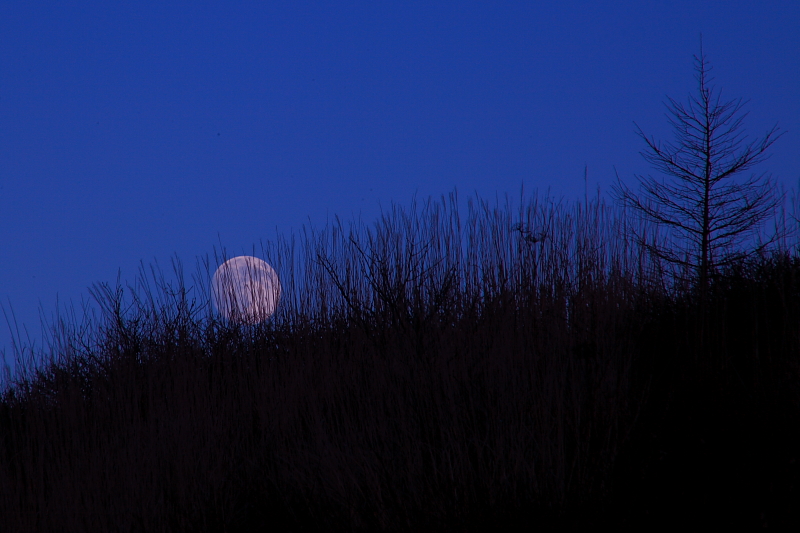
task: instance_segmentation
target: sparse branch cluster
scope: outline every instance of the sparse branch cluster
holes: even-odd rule
[[[636,175],[641,191],[635,192],[618,179],[614,189],[617,197],[637,214],[666,230],[667,236],[662,240],[634,232],[635,239],[661,260],[679,267],[685,277],[695,279],[705,292],[710,278],[719,269],[755,253],[759,253],[782,237],[779,230],[745,251],[738,246],[747,241],[784,201],[783,195],[775,193],[775,183],[768,174],[753,175],[742,181],[733,179],[769,158],[767,152],[782,134],[776,125],[758,139],[747,143],[742,128],[745,117],[743,100],[722,101],[721,92],[714,89],[710,75],[711,68],[702,52],[696,59],[697,94],[691,96],[686,105],[669,97],[666,105],[669,122],[675,132],[675,143],[661,143],[646,135],[637,124],[636,132],[647,144],[642,156],[654,169],[668,178],[659,180],[651,176]]]

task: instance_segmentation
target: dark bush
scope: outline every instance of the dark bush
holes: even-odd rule
[[[174,264],[178,282],[170,285],[156,268],[133,287],[98,285],[92,289],[101,311],[100,317],[57,321],[48,352],[21,357],[21,374],[5,385],[0,406],[0,521],[3,531],[314,531],[318,530],[453,531],[591,525],[647,525],[705,516],[709,523],[797,524],[797,453],[799,447],[800,261],[784,253],[737,265],[714,281],[709,302],[701,306],[640,250],[621,237],[627,219],[598,200],[587,208],[534,198],[516,209],[470,200],[465,212],[453,194],[442,202],[391,209],[372,227],[341,222],[266,246],[262,253],[281,276],[284,295],[271,322],[248,327],[224,321],[211,311],[208,287],[210,261],[201,262],[191,290],[186,288],[180,263]]]

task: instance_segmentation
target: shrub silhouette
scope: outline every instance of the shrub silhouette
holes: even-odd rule
[[[341,221],[263,246],[262,254],[282,278],[281,304],[270,322],[248,327],[218,318],[210,305],[210,259],[201,260],[191,288],[186,288],[182,265],[174,261],[177,283],[169,284],[159,269],[142,270],[134,287],[95,285],[92,291],[102,314],[56,321],[48,352],[21,361],[22,374],[5,385],[0,406],[0,519],[4,531],[119,531],[406,530],[459,531],[509,528],[664,522],[704,511],[718,522],[795,524],[799,401],[800,261],[785,253],[732,267],[712,285],[704,342],[695,327],[700,308],[691,292],[669,281],[644,250],[624,239],[629,219],[600,200],[573,206],[535,195],[515,209],[471,198],[465,210],[454,193],[440,201],[391,208],[372,226]]]

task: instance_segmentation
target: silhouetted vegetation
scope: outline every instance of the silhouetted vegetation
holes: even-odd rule
[[[243,326],[221,320],[210,307],[210,260],[203,261],[188,289],[180,263],[175,262],[176,282],[168,282],[159,269],[144,270],[133,287],[98,285],[91,291],[103,311],[101,316],[65,317],[54,323],[48,352],[18,351],[20,374],[4,386],[0,403],[0,521],[3,531],[478,531],[520,528],[684,523],[688,517],[715,525],[797,525],[800,430],[800,258],[786,247],[732,265],[710,284],[708,306],[699,306],[696,288],[680,284],[641,246],[625,239],[631,218],[598,200],[573,206],[536,196],[516,208],[471,200],[466,211],[453,194],[445,200],[389,210],[374,226],[340,222],[265,246],[261,254],[279,273],[284,287],[278,313],[266,324]],[[655,234],[640,221],[639,234]]]
[[[721,93],[712,86],[711,67],[700,46],[700,55],[694,57],[698,93],[690,97],[686,106],[668,97],[667,116],[674,131],[676,144],[662,144],[644,134],[637,124],[637,133],[647,144],[642,156],[668,180],[636,176],[642,192],[636,193],[618,179],[615,189],[617,197],[640,216],[661,226],[669,234],[666,244],[652,243],[643,235],[632,232],[634,238],[660,259],[689,271],[687,278],[700,285],[702,294],[708,289],[709,279],[721,268],[738,263],[749,256],[760,253],[782,237],[777,230],[746,249],[739,246],[749,237],[758,236],[764,222],[772,218],[785,199],[783,195],[776,193],[776,185],[766,173],[737,182],[737,177],[769,158],[767,150],[783,135],[776,125],[761,138],[747,143],[742,128],[745,115],[742,99],[721,102]]]

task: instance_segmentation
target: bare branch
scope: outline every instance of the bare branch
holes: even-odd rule
[[[747,101],[740,100],[722,101],[721,93],[712,86],[711,67],[701,48],[700,56],[694,56],[697,90],[685,104],[668,97],[665,103],[668,121],[675,133],[675,143],[661,143],[650,137],[635,123],[635,132],[646,144],[641,156],[668,179],[657,180],[650,176],[636,175],[640,193],[634,192],[618,178],[612,190],[621,202],[644,220],[666,230],[669,236],[665,242],[676,247],[672,249],[646,241],[645,236],[632,230],[631,236],[660,260],[679,266],[696,270],[703,287],[708,281],[709,275],[720,267],[754,253],[760,253],[779,238],[777,231],[748,252],[736,248],[765,222],[783,202],[784,194],[776,194],[770,176],[763,174],[735,181],[740,175],[769,158],[767,151],[783,134],[776,125],[758,139],[747,142],[742,128],[747,113],[742,110]]]

